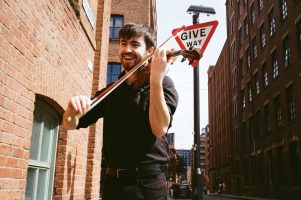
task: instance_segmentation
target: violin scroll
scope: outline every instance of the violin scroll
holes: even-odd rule
[[[197,50],[199,49],[193,49],[189,50],[184,50],[172,51],[167,54],[167,58],[171,57],[176,56],[182,55],[183,57],[181,61],[182,62],[184,62],[187,58],[189,61],[189,65],[191,65],[194,61],[199,60],[202,58],[202,54]]]

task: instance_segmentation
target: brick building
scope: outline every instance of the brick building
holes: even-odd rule
[[[111,13],[124,17],[123,23],[134,20],[143,22],[156,28],[156,10],[155,1],[149,0],[119,1],[115,0],[80,0],[46,1],[33,1],[1,0],[0,5],[0,78],[1,82],[0,89],[0,199],[62,199],[99,199],[102,134],[102,120],[86,129],[71,131],[64,130],[61,125],[62,115],[70,97],[79,94],[91,96],[99,89],[106,85],[108,63],[112,61],[117,62],[109,53],[109,43],[112,30],[119,26],[111,23]]]
[[[227,46],[228,41],[227,39],[224,46],[215,66],[210,66],[208,70],[208,87],[209,117],[209,124],[210,130],[208,134],[210,139],[209,140],[209,173],[208,171],[209,179],[209,186],[211,193],[217,190],[218,184],[222,181],[226,182],[226,184],[230,183],[231,163],[231,158],[230,160],[232,137],[231,139],[230,118],[230,91],[229,93],[230,85],[230,70],[228,64],[228,58],[229,54]]]
[[[214,154],[210,154],[210,161],[211,179],[226,182],[228,193],[243,195],[294,199],[301,196],[301,98],[300,94],[301,84],[301,70],[300,66],[301,50],[301,4],[299,0],[292,1],[282,0],[278,1],[248,0],[226,0],[227,16],[227,41],[216,65],[208,70],[209,82],[209,105],[210,142]],[[221,94],[216,91],[225,91],[226,101],[224,106],[225,112],[216,112],[219,107],[219,101]],[[221,90],[225,85],[217,85],[224,81],[227,79],[227,90]],[[227,78],[219,76],[225,67],[227,72]],[[221,129],[221,122],[227,122],[226,129]]]

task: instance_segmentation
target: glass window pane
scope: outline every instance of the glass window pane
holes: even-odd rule
[[[37,109],[34,113],[34,119],[32,131],[31,143],[30,154],[30,159],[34,160],[38,160],[39,149],[40,143],[39,145],[41,132],[42,124],[42,113],[38,110]]]
[[[47,190],[46,186],[47,178],[47,174],[48,174],[46,170],[42,169],[39,169],[38,179],[37,198],[35,199],[47,199]]]
[[[26,200],[30,200],[34,198],[34,193],[33,195],[34,191],[35,184],[36,182],[35,175],[37,171],[37,169],[35,168],[28,168],[27,173],[26,188],[26,192],[25,197],[26,195]]]
[[[110,27],[113,27],[114,18],[112,16],[110,19]]]
[[[110,39],[111,38],[113,37],[113,28],[111,26],[109,29],[110,36],[109,34]]]
[[[116,39],[118,38],[118,33],[119,35],[120,28],[114,28],[113,38]]]
[[[112,73],[115,74],[119,74],[120,72],[120,65],[113,65]]]
[[[42,136],[42,141],[41,150],[40,161],[46,162],[47,163],[49,162],[50,150],[49,146],[51,141],[51,133],[52,135],[51,126],[51,119],[49,117],[45,116],[44,119],[44,124]]]
[[[123,18],[121,16],[117,16],[115,19],[115,27],[122,27],[123,25]]]
[[[113,82],[117,80],[118,80],[118,75],[113,75],[112,78],[111,82],[112,81]]]

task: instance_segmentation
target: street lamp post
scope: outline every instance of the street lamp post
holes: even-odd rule
[[[194,132],[195,136],[194,153],[194,177],[192,187],[192,199],[195,200],[201,200],[203,199],[202,178],[201,180],[202,173],[201,175],[200,160],[200,107],[199,100],[200,102],[199,95],[199,64],[196,64],[198,65],[194,67],[193,75],[194,85]],[[191,14],[192,12],[193,25],[195,25],[199,23],[199,15],[200,13],[204,13],[208,15],[212,14],[216,14],[214,8],[208,7],[191,5],[188,9],[187,12]]]

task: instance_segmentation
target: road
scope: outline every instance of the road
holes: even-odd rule
[[[225,197],[213,196],[207,195],[203,195],[203,200],[237,200],[237,198],[231,198]],[[174,199],[169,197],[168,200],[174,200]],[[184,199],[176,199],[179,200],[184,200]],[[185,200],[188,200],[186,198]]]

